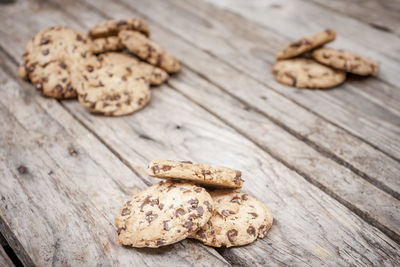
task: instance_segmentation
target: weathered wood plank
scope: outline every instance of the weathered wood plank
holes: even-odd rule
[[[213,161],[232,166],[246,167],[247,177],[254,177],[254,180],[249,179],[246,189],[255,194],[271,206],[277,214],[277,222],[271,232],[270,237],[251,246],[223,251],[234,263],[265,263],[270,260],[276,263],[284,259],[288,262],[303,264],[307,255],[308,263],[337,262],[344,264],[343,257],[354,262],[382,261],[380,254],[382,250],[377,244],[385,246],[386,241],[395,249],[399,246],[367,224],[317,189],[311,186],[296,174],[288,170],[259,149],[214,118],[206,116],[202,109],[184,104],[188,101],[164,86],[161,90],[157,90],[151,105],[141,112],[129,117],[108,119],[89,115],[77,102],[67,101],[66,105],[89,129],[96,129],[96,134],[109,136],[104,141],[109,147],[116,148],[118,152],[139,174],[144,173],[143,167],[149,158],[157,157],[178,158],[191,158],[201,161]],[[307,222],[303,226],[295,225],[293,218],[301,218]],[[369,248],[369,239],[377,240],[376,248]],[[395,252],[389,252],[389,259],[398,260]],[[373,255],[363,256],[365,249],[373,251]],[[357,252],[351,249],[352,244],[361,249]],[[135,155],[141,155],[140,162],[133,159]],[[356,229],[363,229],[363,237],[358,233]],[[301,240],[292,239],[293,236],[302,236]],[[134,144],[128,141],[136,137]],[[290,241],[284,238],[288,236],[292,237]],[[181,114],[191,114],[185,118]],[[254,155],[249,163],[249,155]],[[168,114],[169,118],[159,115]],[[317,228],[322,223],[322,229]]]
[[[2,246],[0,246],[0,266],[5,267],[13,267],[14,265],[4,250]]]
[[[18,78],[11,75],[17,67],[1,55],[0,79],[2,83],[0,102],[0,174],[0,196],[2,200],[0,207],[0,231],[8,235],[7,239],[25,265],[30,266],[68,265],[73,266],[85,266],[95,263],[124,266],[149,265],[161,266],[170,265],[223,265],[227,263],[217,252],[194,241],[185,241],[158,250],[144,249],[127,249],[116,242],[114,218],[122,203],[132,195],[147,186],[142,179],[127,167],[99,141],[81,125],[55,100],[44,98],[35,92],[29,84],[20,85],[13,80]]]
[[[233,263],[250,265],[256,263],[278,263],[284,260],[288,263],[343,263],[347,260],[358,264],[385,260],[379,255],[383,249],[373,244],[374,248],[368,248],[371,239],[383,246],[386,241],[390,243],[389,252],[398,245],[355,216],[351,212],[316,188],[307,183],[301,176],[291,171],[247,140],[200,108],[194,106],[178,93],[163,86],[154,92],[154,98],[148,107],[132,116],[106,119],[102,117],[89,115],[78,103],[71,101],[63,103],[88,128],[93,130],[107,145],[113,149],[133,168],[140,174],[145,172],[143,168],[149,159],[155,157],[212,162],[243,169],[246,177],[250,177],[245,184],[244,190],[254,194],[271,207],[275,215],[276,222],[268,238],[257,242],[250,246],[226,250],[224,253]],[[367,259],[359,249],[374,251]],[[386,252],[392,260],[398,261],[396,253]],[[361,226],[364,230],[362,238],[357,231]],[[141,160],[133,160],[134,156],[140,155]],[[292,218],[300,218],[296,223]],[[91,14],[92,19],[97,14]],[[134,139],[135,143],[127,141]],[[285,237],[290,235],[290,241]],[[365,239],[372,232],[372,236]]]
[[[275,46],[285,44],[287,40],[275,32],[268,29],[247,21],[242,17],[219,9],[212,5],[198,1],[186,1],[176,0],[161,3],[153,6],[147,1],[138,1],[134,5],[128,1],[124,2],[162,25],[168,25],[168,31],[175,33],[193,45],[209,52],[250,76],[255,78],[274,90],[334,123],[395,157],[400,160],[400,144],[398,140],[400,135],[399,116],[387,110],[386,107],[368,99],[357,93],[354,87],[346,84],[334,89],[325,91],[307,90],[300,90],[285,86],[275,81],[270,71],[276,49],[270,50]],[[211,80],[215,80],[215,71],[208,66],[207,73]],[[223,84],[221,86],[228,87],[231,85]],[[194,70],[199,71],[197,67],[193,66]]]
[[[342,164],[350,167],[358,173],[365,173],[364,177],[399,198],[400,182],[397,178],[400,171],[399,163],[335,126],[318,117],[265,87],[235,70],[226,66],[208,55],[199,51],[186,42],[182,42],[179,38],[175,38],[168,32],[152,23],[153,38],[160,41],[168,50],[172,51],[182,59],[184,59],[184,63],[202,74],[211,81],[223,86],[225,90],[245,101],[248,105],[253,106],[266,113],[267,116],[285,127],[299,138],[308,142],[312,145],[330,153],[340,161],[346,161]],[[108,4],[109,14],[118,14],[128,16],[132,14],[132,10],[126,11],[124,7]],[[90,19],[84,21],[88,28],[100,19],[90,15]]]
[[[316,3],[323,7],[330,9],[354,18],[360,21],[362,21],[377,29],[382,31],[391,32],[400,36],[400,2],[395,0],[356,0],[347,1],[343,0],[330,1],[316,0],[310,0]]]
[[[328,46],[350,50],[367,55],[381,62],[381,71],[378,77],[398,87],[398,80],[397,74],[399,56],[397,52],[400,45],[400,39],[396,35],[375,29],[355,19],[331,11],[309,2],[300,0],[289,0],[279,4],[280,8],[273,8],[278,2],[274,0],[266,1],[242,1],[224,0],[220,1],[206,0],[216,6],[236,12],[244,16],[251,21],[255,21],[276,32],[291,39],[296,39],[301,36],[320,30],[322,28],[334,28],[338,30],[338,36],[336,41]]]

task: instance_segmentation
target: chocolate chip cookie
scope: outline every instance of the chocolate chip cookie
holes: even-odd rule
[[[106,37],[113,36],[117,36],[120,31],[125,30],[139,31],[146,36],[150,36],[150,31],[148,26],[146,22],[141,19],[137,18],[130,18],[128,19],[114,20],[110,20],[102,22],[96,25],[90,29],[88,34],[92,38]]]
[[[246,245],[256,240],[256,239],[265,237],[273,222],[273,217],[271,212],[268,207],[255,198],[249,195],[239,191],[227,190],[216,190],[210,192],[213,202],[213,211],[211,219],[198,231],[189,237],[197,239],[210,246],[217,247],[225,246],[226,247]]]
[[[300,88],[328,88],[336,86],[340,84],[344,81],[346,77],[346,73],[341,70],[336,70],[318,63],[312,59],[300,58],[296,58],[294,59],[283,60],[276,62],[272,69],[272,72],[276,80],[281,83],[288,85],[294,86]]]
[[[133,196],[122,208],[116,218],[116,224],[118,236],[118,242],[125,245],[130,245],[134,247],[158,247],[168,245],[182,240],[202,227],[210,219],[212,210],[212,200],[209,194],[202,188],[189,183],[181,183],[170,181],[164,181],[150,187],[143,191]]]
[[[180,71],[180,62],[172,55],[168,52],[164,50],[161,46],[150,40],[144,35],[138,32],[126,30],[122,30],[119,34],[121,41],[129,51],[136,55],[140,58],[155,66],[160,67],[170,73],[174,73]]]
[[[92,112],[99,113],[109,116],[119,116],[132,113],[144,107],[150,101],[151,95],[149,84],[142,76],[135,75],[135,73],[121,64],[111,64],[104,62],[102,55],[96,57],[92,56],[77,68],[74,71],[72,80],[78,93],[78,99],[81,104]]]
[[[327,29],[324,31],[318,32],[304,37],[283,47],[277,52],[276,57],[278,59],[286,59],[294,57],[303,53],[311,50],[324,44],[334,40],[336,37],[336,31],[331,29]]]
[[[44,95],[60,99],[65,98],[71,98],[76,97],[76,92],[72,85],[71,78],[71,70],[81,63],[85,58],[91,54],[89,42],[85,36],[67,27],[60,26],[56,26],[40,32],[28,42],[25,53],[23,56],[23,63],[19,70],[20,75],[24,76],[32,82],[37,89],[41,91]]]
[[[378,74],[379,70],[379,63],[373,60],[368,57],[363,56],[347,51],[342,50],[338,50],[331,48],[321,48],[313,51],[312,55],[314,59],[323,64],[352,73],[360,75],[374,75]]]
[[[152,160],[148,167],[148,175],[159,178],[170,178],[188,180],[205,185],[219,186],[233,188],[240,188],[243,183],[241,176],[241,172],[230,168],[200,163],[195,164],[189,161],[181,161],[183,162],[164,160]]]

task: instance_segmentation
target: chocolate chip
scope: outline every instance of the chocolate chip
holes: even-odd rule
[[[294,42],[290,44],[290,47],[296,48],[301,46],[303,43],[301,39],[300,41]]]
[[[200,217],[201,216],[202,216],[204,212],[203,207],[199,206],[197,209],[197,211]]]
[[[159,166],[155,165],[157,166],[153,166],[152,168],[153,174],[156,174],[160,172],[160,170]]]
[[[129,209],[128,208],[124,208],[121,213],[121,216],[125,216],[130,214],[131,213]]]
[[[241,196],[242,200],[247,200],[248,199],[248,195],[246,194],[244,194]]]
[[[255,236],[255,228],[253,226],[249,226],[247,230],[247,233],[250,235]]]
[[[187,202],[191,205],[192,208],[197,208],[199,202],[197,198],[193,199],[192,199]]]
[[[44,45],[49,43],[51,41],[47,39],[43,39],[40,41],[40,45]]]
[[[227,236],[230,242],[233,242],[235,237],[238,235],[238,231],[236,229],[232,229],[227,232]]]
[[[126,230],[126,227],[121,227],[117,229],[117,234],[120,235],[120,233],[123,231],[121,230]]]
[[[48,77],[43,77],[42,80],[42,82],[48,82]]]
[[[158,216],[157,214],[153,214],[152,211],[150,211],[145,214],[146,216],[146,220],[150,223],[155,220]]]
[[[49,54],[49,49],[46,49],[42,51],[42,55],[46,55],[45,56]]]
[[[60,84],[57,84],[56,87],[55,87],[58,92],[62,92],[63,88]]]
[[[222,214],[225,218],[226,217],[230,216],[231,212],[232,211],[224,210],[221,212],[221,216]]]
[[[168,224],[170,221],[168,220],[163,222],[163,226],[165,231],[169,231],[170,229],[170,228]]]
[[[187,220],[183,225],[184,227],[188,229],[188,231],[191,231],[194,224],[193,223],[191,220]]]
[[[235,203],[241,203],[241,198],[237,196],[236,196],[232,198],[230,202]]]
[[[64,62],[60,62],[59,65],[62,69],[66,69],[67,67],[67,66]]]
[[[87,69],[88,72],[92,72],[93,70],[93,66],[89,65],[88,64]]]
[[[179,215],[184,215],[186,212],[185,213],[184,209],[180,208],[176,210],[175,215],[177,217],[179,217]]]
[[[172,167],[167,165],[164,165],[162,168],[163,171],[167,171],[171,170]]]
[[[253,212],[249,212],[251,213],[247,213],[253,216],[253,218],[257,218],[258,216],[258,214]]]
[[[199,237],[203,239],[206,238],[205,231],[202,229],[200,230],[196,233]]]
[[[212,212],[210,211],[212,211],[212,207],[209,201],[204,201],[203,204],[207,206],[208,211]]]
[[[159,239],[156,241],[156,245],[159,246],[161,246],[165,244],[165,241],[163,239]]]
[[[195,192],[198,193],[202,192],[202,188],[199,187],[195,189]]]
[[[67,80],[67,78],[64,78],[61,80],[64,84]]]
[[[206,178],[206,175],[211,175],[211,171],[209,170],[202,170],[201,172],[204,178]]]
[[[33,65],[29,67],[28,70],[29,72],[33,72],[35,69],[35,65]]]
[[[71,84],[67,84],[67,88],[66,86],[67,91],[73,91],[73,86],[72,88]]]

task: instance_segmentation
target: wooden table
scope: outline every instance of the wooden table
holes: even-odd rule
[[[182,0],[160,1],[97,0],[75,1],[50,0],[2,1],[0,8],[0,230],[6,241],[26,266],[114,266],[249,265],[400,265],[400,32],[400,3],[394,0],[376,1],[317,0],[255,1],[214,0],[190,1]],[[154,89],[151,103],[144,109],[130,116],[111,118],[89,114],[76,100],[60,101],[42,97],[32,86],[17,77],[17,65],[27,42],[37,31],[58,24],[67,25],[84,32],[96,23],[111,18],[141,17],[148,21],[152,32],[151,37],[183,61],[183,70],[166,84]],[[248,246],[226,249],[216,249],[204,246],[195,240],[188,240],[158,249],[136,249],[123,247],[117,243],[114,218],[122,203],[131,195],[158,181],[144,174],[148,161],[155,158],[185,160],[229,166],[243,171],[245,182],[243,190],[256,196],[270,207],[274,215],[274,224],[267,237]],[[270,72],[276,50],[289,41],[328,27],[337,29],[339,38],[329,46],[355,51],[380,61],[381,71],[378,76],[364,79],[350,77],[345,84],[330,90],[301,90],[276,83]],[[0,246],[0,265],[10,263]]]

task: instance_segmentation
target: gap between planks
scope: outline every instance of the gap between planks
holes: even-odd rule
[[[399,200],[400,200],[400,194],[380,182],[373,179],[366,173],[361,171],[348,162],[335,155],[335,154],[320,146],[316,143],[287,126],[273,118],[253,105],[235,96],[227,90],[212,81],[202,74],[183,63],[183,65],[203,79],[220,89],[227,94],[250,107],[279,127],[288,132],[299,140],[304,142],[325,156],[331,159],[337,163],[347,168],[365,180]],[[232,68],[239,72],[243,75],[258,82],[260,84],[272,90],[316,116],[342,130],[353,137],[369,145],[380,152],[400,163],[400,160],[389,154],[385,151],[360,137],[354,135],[341,126],[318,114],[311,110],[307,107],[287,97],[258,79],[250,76],[234,66],[215,55],[207,51],[197,48],[212,57],[217,59]],[[119,1],[117,1],[120,5],[132,10],[148,20],[162,28],[167,32],[173,35],[183,41],[194,46],[196,45],[183,39],[178,35],[163,26],[146,15],[128,5]],[[109,19],[110,17],[101,10],[89,3],[83,2],[86,6],[91,8],[104,17]]]

